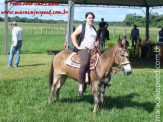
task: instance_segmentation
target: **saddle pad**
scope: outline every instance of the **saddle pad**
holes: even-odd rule
[[[72,60],[72,58],[76,53],[73,52],[67,59],[65,62],[66,65],[77,68],[80,68],[80,63],[76,63],[72,62],[71,58]],[[95,54],[97,55],[97,59],[92,67],[90,67],[90,70],[93,70],[96,66],[99,58],[99,54]]]

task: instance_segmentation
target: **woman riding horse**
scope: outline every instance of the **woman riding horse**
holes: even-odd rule
[[[95,16],[92,12],[87,12],[85,15],[85,20],[86,22],[85,27],[85,31],[84,36],[82,33],[83,26],[81,25],[80,24],[74,32],[73,32],[71,36],[72,40],[72,41],[74,45],[78,50],[78,52],[80,59],[80,63],[81,65],[80,64],[79,75],[79,95],[82,95],[83,93],[83,84],[85,80],[86,75],[85,75],[89,67],[90,57],[90,50],[91,50],[100,43],[99,42],[96,38],[97,36],[97,35],[95,30],[93,26],[93,24]],[[77,42],[77,38],[80,34],[81,36],[79,36],[83,39],[79,40],[79,42]],[[82,35],[83,37],[81,37]]]
[[[112,68],[114,64],[118,64],[119,65],[116,71],[120,70],[126,75],[130,75],[132,72],[130,63],[128,59],[128,53],[127,53],[125,48],[122,48],[122,46],[120,40],[118,45],[113,47],[106,51],[102,54],[100,56],[96,66],[96,72],[95,70],[91,70],[90,73],[90,80],[94,97],[94,106],[93,113],[96,113],[98,104],[101,110],[103,104],[104,98],[105,89],[107,84],[111,78],[109,77],[112,75],[110,75]],[[55,100],[58,101],[59,99],[59,92],[62,86],[63,86],[67,79],[69,77],[77,81],[79,81],[79,69],[70,66],[65,63],[68,58],[73,52],[71,51],[64,50],[57,54],[54,58],[51,65],[51,69],[49,75],[50,92],[49,103],[51,103],[54,90],[56,89],[55,94]]]

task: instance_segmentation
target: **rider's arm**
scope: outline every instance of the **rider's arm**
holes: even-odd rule
[[[78,35],[80,35],[80,34],[82,30],[83,29],[77,29],[72,33],[71,38],[74,45],[77,49],[80,49],[79,44],[78,46],[77,39]]]
[[[108,23],[106,23],[105,28],[108,28]]]
[[[99,29],[103,28],[101,26],[101,21],[99,24]]]
[[[138,30],[138,39],[139,37],[139,28]]]

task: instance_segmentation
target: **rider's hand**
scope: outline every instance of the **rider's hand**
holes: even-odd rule
[[[78,50],[87,49],[85,47],[79,47],[77,48]]]

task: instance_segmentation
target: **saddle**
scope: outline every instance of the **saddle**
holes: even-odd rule
[[[90,70],[93,70],[97,64],[99,58],[100,52],[98,48],[94,48],[90,53],[90,65],[89,66]],[[66,62],[66,64],[73,67],[80,68],[80,58],[78,54],[76,53],[72,53],[74,54],[71,54],[68,58]]]

